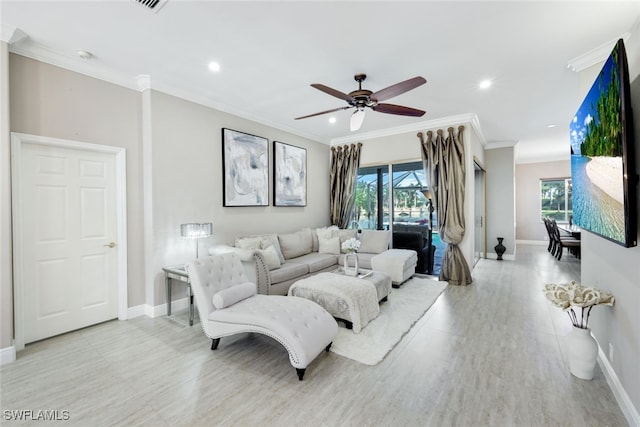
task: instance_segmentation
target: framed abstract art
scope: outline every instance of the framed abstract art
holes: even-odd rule
[[[279,142],[274,140],[274,179],[273,183],[274,187],[274,206],[306,206],[307,198],[307,168],[306,149]]]
[[[229,129],[223,128],[222,133],[223,175],[223,206],[227,207],[238,206],[269,206],[269,201],[268,189],[269,185],[269,170],[268,139]]]

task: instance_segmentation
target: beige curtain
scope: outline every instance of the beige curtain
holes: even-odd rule
[[[357,175],[360,161],[361,143],[348,145],[331,147],[330,180],[330,214],[331,224],[336,225],[340,228],[346,228],[348,227],[355,201],[355,194]]]
[[[453,285],[467,285],[473,282],[468,265],[458,245],[463,239],[465,231],[464,204],[465,182],[465,158],[463,138],[464,126],[459,126],[456,135],[452,126],[448,130],[448,135],[445,139],[443,130],[437,130],[435,138],[432,131],[427,131],[427,141],[424,141],[423,133],[418,133],[418,137],[421,141],[423,165],[430,190],[431,189],[438,218],[440,239],[448,244],[444,254],[439,279],[447,281]]]

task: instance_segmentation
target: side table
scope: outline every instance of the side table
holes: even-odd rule
[[[167,303],[167,315],[171,316],[171,290],[173,279],[187,284],[187,296],[189,300],[189,325],[193,326],[194,313],[193,296],[189,276],[184,265],[175,265],[177,266],[162,267],[165,274],[165,280]]]

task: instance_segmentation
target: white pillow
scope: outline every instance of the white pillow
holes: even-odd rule
[[[273,246],[279,258],[280,264],[284,263],[285,259],[282,253],[279,242],[277,234],[270,234],[261,237],[261,241],[260,246],[261,249],[265,249],[269,247],[269,246]]]
[[[218,309],[226,308],[238,302],[248,298],[256,294],[257,292],[255,283],[245,282],[221,290],[214,294],[212,298],[213,305]]]
[[[318,253],[324,253],[340,255],[340,240],[338,236],[330,238],[319,238],[319,246]]]
[[[361,242],[359,252],[366,253],[373,253],[378,254],[386,251],[389,247],[389,240],[390,232],[385,230],[362,230],[359,241]]]
[[[337,235],[338,228],[334,226],[330,226],[330,227],[317,228],[315,231],[318,237],[318,239],[329,239]]]
[[[277,251],[273,244],[263,249],[259,250],[262,254],[270,271],[281,267],[281,263]]]
[[[257,236],[255,237],[247,237],[237,238],[235,246],[242,249],[248,249],[253,250],[260,249],[261,242],[262,238]]]

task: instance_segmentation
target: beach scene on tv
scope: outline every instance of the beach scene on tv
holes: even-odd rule
[[[576,225],[617,242],[625,243],[623,156],[620,87],[620,80],[618,72],[617,55],[618,46],[616,46],[570,124],[573,213],[573,220]]]

